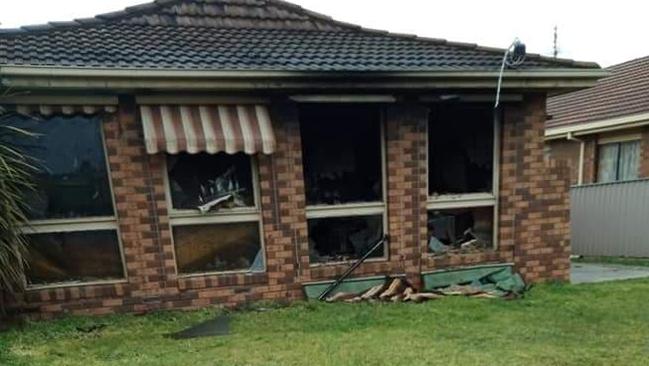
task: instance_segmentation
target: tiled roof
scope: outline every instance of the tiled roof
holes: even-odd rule
[[[210,70],[285,71],[411,71],[462,70],[468,71],[497,70],[500,66],[503,50],[371,30],[340,22],[279,0],[158,0],[153,3],[136,6],[122,11],[69,22],[50,23],[46,25],[25,27],[15,30],[0,30],[0,65],[22,65],[101,68],[191,69]],[[521,69],[556,68],[598,68],[595,64],[553,59],[531,54]]]
[[[649,56],[608,67],[610,75],[598,81],[595,87],[562,95],[548,99],[547,109],[551,118],[547,123],[547,127],[557,127],[577,124],[649,112]]]

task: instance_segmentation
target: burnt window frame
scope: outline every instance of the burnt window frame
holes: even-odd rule
[[[261,212],[260,199],[260,190],[258,168],[258,160],[256,156],[245,154],[250,162],[253,196],[253,206],[226,208],[220,208],[219,210],[201,214],[198,210],[184,209],[176,209],[173,205],[168,166],[168,162],[169,156],[174,154],[164,154],[163,175],[165,190],[165,196],[168,208],[169,222],[169,228],[172,245],[174,249],[174,264],[177,276],[183,278],[204,277],[217,275],[240,274],[267,273],[267,257]],[[201,225],[213,225],[239,223],[257,222],[258,230],[260,247],[263,257],[263,271],[253,271],[249,269],[245,269],[221,271],[208,271],[185,273],[180,271],[176,257],[176,246],[173,232],[174,227]],[[227,155],[225,152],[210,155],[218,156],[220,154]]]
[[[307,225],[309,220],[316,219],[341,218],[369,216],[381,216],[382,230],[384,235],[388,230],[387,199],[387,152],[386,129],[386,121],[385,108],[384,104],[370,101],[348,103],[312,100],[300,104],[300,107],[309,106],[318,106],[322,108],[341,106],[350,106],[369,107],[376,108],[378,113],[379,135],[381,178],[381,190],[380,201],[336,204],[305,205],[305,210]],[[318,262],[312,263],[309,258],[309,266],[313,267],[332,266],[350,263],[353,259],[347,260],[324,262]],[[367,258],[366,262],[374,262],[387,261],[389,258],[389,243],[385,242],[383,248],[383,256]],[[302,128],[302,121],[300,117],[299,121],[300,129]],[[300,143],[305,144],[304,139]],[[303,161],[302,169],[305,169]]]
[[[102,280],[81,281],[77,280],[70,280],[48,283],[29,283],[26,268],[22,271],[23,282],[27,291],[34,291],[46,289],[113,284],[128,283],[128,277],[121,232],[118,222],[114,190],[107,146],[105,137],[104,126],[106,119],[104,115],[100,113],[89,115],[74,114],[74,117],[97,121],[106,172],[110,198],[113,214],[105,216],[93,216],[74,218],[58,218],[29,220],[28,225],[22,228],[23,234],[28,238],[30,234],[48,234],[103,231],[114,231],[116,235],[120,261],[122,266],[122,277]],[[45,116],[33,117],[42,119],[45,121],[52,118],[63,117],[59,113]]]
[[[431,195],[430,190],[429,174],[430,166],[429,146],[430,142],[429,135],[432,127],[434,116],[432,112],[427,121],[426,138],[427,164],[426,185],[427,195],[427,212],[436,211],[441,211],[453,209],[468,209],[488,207],[493,207],[493,226],[492,249],[498,249],[499,207],[500,155],[502,136],[502,128],[504,117],[504,110],[494,110],[492,121],[493,125],[493,139],[492,188],[492,192],[447,194],[439,195]],[[485,108],[494,108],[490,104],[480,101],[471,101],[459,99],[459,101],[449,102],[440,102],[436,107],[442,107],[445,105],[453,103],[470,105],[483,104]],[[427,255],[436,255],[427,251]],[[427,240],[431,237],[427,233]]]

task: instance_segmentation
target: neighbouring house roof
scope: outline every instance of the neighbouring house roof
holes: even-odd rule
[[[622,117],[638,115],[649,112],[649,56],[622,63],[608,68],[610,75],[599,80],[594,87],[549,98],[547,104],[548,115],[552,117],[547,122],[547,129],[552,130],[571,130],[578,131],[593,127],[593,123],[619,120],[621,124],[634,122],[633,118],[623,119]]]
[[[0,31],[0,65],[83,68],[268,71],[330,71],[369,72],[494,71],[499,69],[502,59],[503,50],[371,30],[344,23],[279,0],[158,0],[152,3],[132,7],[117,12],[69,22],[59,22]],[[529,55],[521,70],[553,69],[598,69],[597,64]]]

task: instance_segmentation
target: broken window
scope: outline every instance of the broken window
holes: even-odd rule
[[[380,214],[375,216],[341,217],[312,219],[308,221],[310,257],[311,263],[318,263],[344,261],[357,259],[364,255],[383,235],[383,218]],[[378,257],[383,257],[385,248],[379,248],[371,254],[369,258]]]
[[[17,136],[13,143],[19,150],[35,159],[35,164],[39,169],[35,176],[36,190],[25,193],[25,199],[30,209],[27,213],[30,219],[36,220],[109,216],[113,216],[113,209],[100,123],[100,119],[78,116],[64,117],[58,116],[45,119],[32,118],[25,116],[16,116],[9,122],[13,126],[34,133],[36,136]]]
[[[610,182],[638,179],[640,160],[640,141],[635,141],[629,141],[610,143],[599,145],[598,182]]]
[[[382,201],[381,139],[380,114],[378,108],[354,106],[318,106],[303,107],[300,113],[306,197],[307,205],[330,205],[348,203]]]
[[[492,207],[477,207],[475,208],[449,209],[441,210],[430,210],[428,213],[428,234],[429,232],[428,250],[430,253],[441,254],[451,250],[464,250],[468,251],[485,249],[493,246],[494,211]]]
[[[249,156],[241,153],[233,155],[222,153],[214,155],[203,153],[192,155],[185,153],[168,156],[167,165],[172,202],[174,209],[195,209],[200,206],[221,198],[233,196],[223,204],[228,207],[249,207],[254,206],[254,198],[252,172]]]
[[[102,134],[102,122],[100,116],[68,116],[30,117],[16,114],[8,117],[7,124],[33,133],[33,135],[12,134],[8,140],[2,142],[35,159],[33,164],[39,169],[34,175],[35,190],[24,193],[24,199],[29,208],[27,213],[30,223],[24,230],[28,243],[28,265],[24,271],[29,285],[57,284],[61,282],[89,282],[122,279],[124,275],[121,252],[109,180],[109,175]]]
[[[259,226],[257,222],[250,222],[246,223],[233,223],[213,225],[191,225],[174,227],[173,232],[177,263],[179,273],[186,274],[208,272],[237,271],[241,270],[257,272],[264,270],[263,254],[260,241]]]
[[[474,103],[454,103],[437,105],[431,113],[428,132],[429,150],[429,196],[439,195],[492,192],[493,188],[494,124],[493,107]]]
[[[428,248],[430,253],[439,254],[452,250],[462,250],[466,251],[487,249],[494,246],[494,228],[496,197],[494,190],[495,165],[494,157],[498,147],[497,122],[492,106],[478,103],[461,103],[441,103],[433,107],[428,128],[429,173],[428,228],[429,237]]]
[[[262,247],[260,227],[260,214],[257,205],[254,173],[252,167],[252,157],[242,153],[231,155],[225,153],[211,154],[204,153],[196,154],[180,154],[167,156],[168,187],[172,204],[170,215],[178,272],[182,274],[211,273],[234,271],[242,271],[257,272],[265,270],[264,253]]]
[[[379,106],[320,104],[302,106],[300,116],[308,226],[310,260],[312,264],[345,261],[360,258],[383,236],[384,205],[383,200],[383,177],[382,160],[383,152],[381,111]],[[387,248],[380,248],[371,254],[370,257],[383,257]]]
[[[27,280],[29,284],[38,285],[65,282],[88,282],[119,279],[124,276],[117,232],[113,230],[101,230],[97,231],[67,232],[36,234],[31,234],[27,236],[29,244],[28,260],[29,264],[26,271]]]

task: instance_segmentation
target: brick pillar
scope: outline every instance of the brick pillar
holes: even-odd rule
[[[276,103],[270,108],[277,142],[276,152],[272,156],[259,155],[259,166],[262,212],[269,281],[270,286],[299,282],[301,277],[308,278],[308,246],[303,173],[301,140],[297,106],[293,103]]]
[[[641,150],[639,178],[649,178],[649,127],[645,127],[642,132]]]
[[[119,109],[115,119],[108,121],[103,125],[116,207],[116,214],[118,221],[129,284],[130,296],[134,299],[140,299],[141,304],[135,306],[134,311],[157,309],[160,302],[155,299],[163,294],[167,278],[175,278],[175,269],[168,225],[165,196],[162,175],[162,163],[163,155],[149,156],[145,151],[142,128],[137,117],[137,110],[133,98],[120,98]]]
[[[400,270],[406,273],[408,280],[415,286],[420,287],[421,260],[426,251],[427,227],[426,223],[427,219],[426,203],[427,199],[427,126],[429,110],[424,106],[406,104],[388,106],[386,114],[387,164],[387,203],[388,225],[387,231],[390,236],[390,258],[392,262],[398,261]]]
[[[552,280],[569,280],[569,195],[570,173],[568,164],[561,164],[551,160],[545,161],[543,157],[545,109],[545,95],[528,95],[522,103],[508,105],[505,110],[503,132],[503,148],[501,166],[500,218],[502,251],[510,247],[513,251],[513,259],[517,268],[529,282]]]

